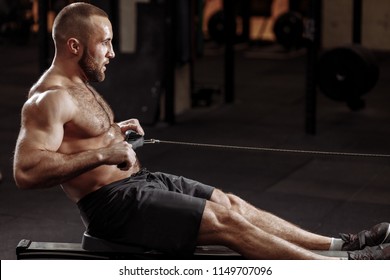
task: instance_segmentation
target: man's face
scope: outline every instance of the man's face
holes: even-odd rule
[[[88,81],[95,82],[100,82],[104,80],[105,79],[105,75],[104,70],[105,70],[104,63],[100,62],[99,60],[94,58],[90,53],[88,49],[86,48],[79,62],[79,64],[85,75]]]
[[[93,81],[100,82],[105,79],[105,73],[106,67],[105,65],[109,63],[109,59],[114,58],[115,55],[113,50],[112,43],[112,28],[110,23],[108,19],[103,17],[91,17],[92,30],[88,42],[85,46],[83,54],[79,61],[80,68],[81,68],[88,81]]]

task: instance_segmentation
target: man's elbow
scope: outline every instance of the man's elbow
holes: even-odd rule
[[[35,182],[34,178],[33,178],[24,172],[19,170],[15,171],[14,172],[14,180],[16,184],[16,186],[20,189],[26,190],[27,189],[32,189],[37,188],[37,182]]]

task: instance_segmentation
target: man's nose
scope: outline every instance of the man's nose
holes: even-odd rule
[[[115,57],[115,53],[113,49],[114,48],[111,48],[108,53],[107,57],[111,59]]]

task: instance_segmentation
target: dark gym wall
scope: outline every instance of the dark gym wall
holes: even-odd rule
[[[105,81],[94,85],[109,103],[116,114],[116,121],[127,119],[131,117],[135,117],[145,124],[151,124],[155,122],[159,115],[160,97],[164,82],[164,56],[166,40],[164,35],[165,9],[165,1],[148,1],[136,3],[136,11],[137,15],[136,26],[136,38],[135,51],[132,53],[123,53],[119,48],[119,30],[128,26],[120,26],[119,22],[118,1],[93,1],[93,4],[100,6],[108,12],[113,23],[114,35],[114,48],[117,56],[110,63],[107,68]]]
[[[322,24],[323,28],[323,35],[322,40],[324,49],[346,44],[352,43],[353,37],[353,6],[355,2],[354,0],[327,0],[323,2],[322,8],[323,20]],[[388,0],[361,0],[362,8],[362,15],[361,22],[362,26],[361,31],[361,44],[365,47],[372,49],[390,51],[390,27],[389,23],[390,3]]]

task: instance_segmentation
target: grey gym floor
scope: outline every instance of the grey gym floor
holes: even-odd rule
[[[378,55],[382,75],[375,88],[365,96],[367,108],[358,112],[352,112],[344,103],[337,103],[318,93],[317,135],[307,135],[304,129],[305,82],[305,55],[298,53],[289,57],[277,54],[274,59],[262,58],[262,52],[244,47],[238,48],[236,55],[236,98],[233,104],[223,104],[221,96],[215,96],[213,106],[195,108],[178,117],[175,125],[144,126],[148,137],[164,140],[173,140],[232,145],[366,153],[390,154],[390,56],[382,53]],[[235,193],[258,207],[274,213],[302,227],[315,232],[334,236],[341,232],[354,232],[383,221],[390,221],[390,170],[389,159],[378,159],[359,157],[342,157],[244,151],[159,144],[146,146],[137,151],[142,163],[151,170],[157,170],[187,176],[221,188],[226,191]],[[1,134],[0,157],[0,168],[4,177],[0,187],[0,259],[15,259],[15,247],[21,239],[56,242],[80,242],[84,228],[75,205],[66,198],[59,187],[45,190],[23,191],[16,188],[12,176],[12,157],[20,121],[20,110],[29,88],[38,76],[38,50],[33,46],[0,45],[1,66],[0,71],[0,128]],[[213,51],[209,49],[202,58],[197,59],[195,65],[195,86],[223,87],[223,56],[221,50]]]

